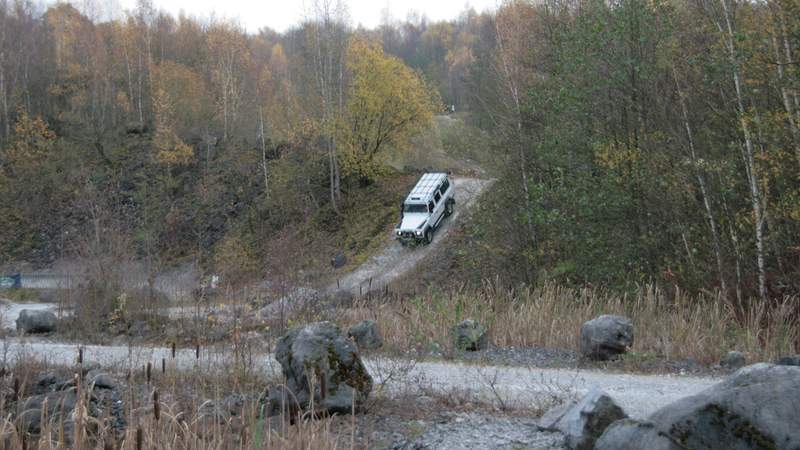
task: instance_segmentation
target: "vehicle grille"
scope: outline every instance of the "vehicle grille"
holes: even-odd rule
[[[413,238],[414,236],[414,232],[412,231],[402,231],[400,237],[405,238]]]

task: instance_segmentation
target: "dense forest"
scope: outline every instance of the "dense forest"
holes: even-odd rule
[[[161,267],[188,259],[201,266],[239,265],[245,274],[260,276],[282,233],[307,223],[336,228],[340,218],[360,213],[359,193],[394,175],[382,162],[388,153],[401,151],[449,105],[465,117],[464,146],[472,133],[488,136],[481,161],[497,181],[458,240],[451,268],[467,280],[501,277],[512,283],[557,282],[622,288],[652,282],[694,290],[718,291],[732,299],[777,297],[797,293],[800,264],[800,67],[800,3],[796,0],[745,1],[735,0],[583,0],[507,1],[492,13],[462,12],[456,20],[432,23],[421,17],[386,21],[374,31],[348,26],[345,3],[318,0],[302,23],[281,34],[266,29],[249,35],[233,22],[169,16],[145,0],[118,21],[97,21],[64,2],[45,9],[23,0],[0,0],[0,250],[3,260],[44,264],[69,254],[126,251]]]

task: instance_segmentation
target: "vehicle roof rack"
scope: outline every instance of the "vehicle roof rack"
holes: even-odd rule
[[[407,197],[405,202],[424,202],[426,203],[432,199],[436,190],[447,175],[446,173],[424,173]]]

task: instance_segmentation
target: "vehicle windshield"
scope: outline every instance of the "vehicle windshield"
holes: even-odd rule
[[[427,208],[427,205],[423,204],[404,204],[403,209],[405,214],[406,213],[426,213],[428,212]]]

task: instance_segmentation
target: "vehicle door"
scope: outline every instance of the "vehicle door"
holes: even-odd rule
[[[442,219],[444,212],[445,202],[442,197],[438,189],[435,193],[433,201],[434,207],[432,213],[433,222],[437,227]]]

